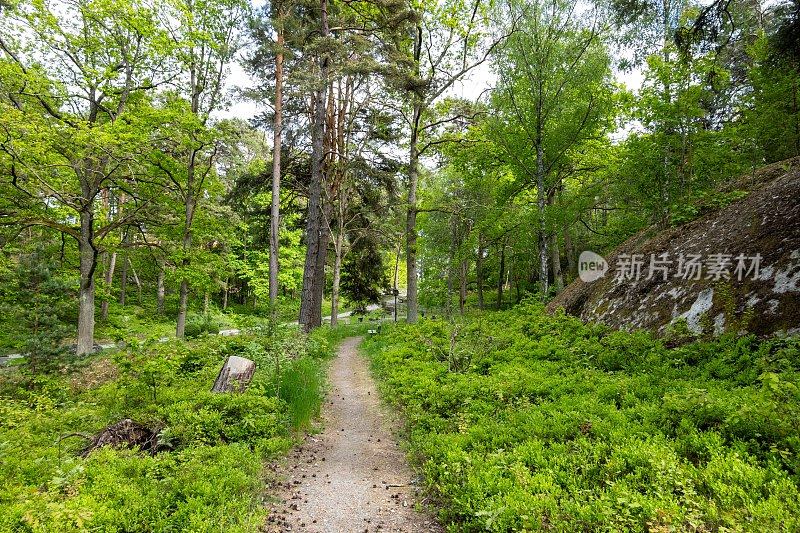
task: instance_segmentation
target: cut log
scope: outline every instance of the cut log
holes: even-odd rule
[[[212,392],[243,392],[249,384],[255,371],[255,363],[248,359],[236,356],[229,356],[220,371],[212,388]]]

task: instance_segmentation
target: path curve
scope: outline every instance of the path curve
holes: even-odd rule
[[[280,485],[281,499],[271,510],[266,531],[350,532],[435,532],[442,531],[430,515],[416,510],[417,488],[403,452],[392,435],[393,422],[380,404],[377,390],[366,360],[358,352],[359,338],[348,338],[342,342],[337,357],[331,364],[329,378],[331,387],[323,409],[324,429],[321,434],[309,436],[301,447],[293,452],[282,472],[284,478]]]

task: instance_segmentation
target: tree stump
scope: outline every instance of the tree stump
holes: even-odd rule
[[[135,422],[130,419],[124,419],[105,428],[91,439],[90,443],[84,450],[82,455],[85,456],[95,450],[104,446],[108,446],[116,448],[124,447],[131,448],[138,446],[142,451],[153,453],[157,452],[158,442],[158,431],[154,430]]]
[[[212,388],[212,392],[243,392],[249,384],[255,371],[255,363],[248,359],[236,356],[230,356],[226,360],[218,375]]]

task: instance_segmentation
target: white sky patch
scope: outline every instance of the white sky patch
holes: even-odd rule
[[[226,81],[226,85],[225,89],[230,98],[232,103],[228,108],[219,110],[214,113],[214,118],[220,119],[233,118],[238,118],[246,121],[252,119],[260,110],[259,104],[247,98],[243,98],[237,94],[240,90],[255,86],[255,81],[244,69],[240,61],[237,61],[230,66],[230,73]]]
[[[226,95],[229,96],[231,103],[227,108],[216,111],[212,116],[217,119],[238,118],[247,121],[251,119],[262,110],[258,103],[246,98],[242,98],[238,93],[242,89],[250,88],[255,86],[255,81],[243,67],[243,58],[250,50],[246,47],[237,54],[237,59],[230,66],[230,72],[226,79],[225,88]],[[250,2],[253,12],[257,12],[263,9],[268,0],[250,0]]]
[[[492,71],[490,62],[486,61],[474,69],[466,76],[455,84],[448,93],[448,96],[456,97],[474,101],[480,99],[484,100],[488,98],[490,89],[493,88],[496,82],[496,77]]]
[[[239,59],[230,66],[230,74],[226,81],[226,90],[230,97],[231,105],[227,108],[214,113],[214,118],[237,118],[248,121],[267,107],[237,95],[238,91],[255,85],[255,81],[244,69],[241,62],[241,53]],[[489,60],[474,69],[461,80],[457,82],[446,92],[445,96],[461,98],[474,101],[480,99],[485,101],[489,95],[489,91],[495,86],[497,78],[493,71]],[[645,75],[640,67],[628,71],[614,70],[614,78],[632,92],[638,92],[642,85]],[[611,134],[612,141],[620,141],[633,131],[642,131],[642,126],[637,122],[630,122]],[[624,57],[632,56],[630,51],[618,50],[616,53]],[[254,8],[258,9],[264,4],[264,0],[254,0]]]

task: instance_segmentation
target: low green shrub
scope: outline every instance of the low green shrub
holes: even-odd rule
[[[619,332],[563,315],[548,316],[538,304],[526,303],[508,311],[476,315],[455,323],[426,319],[415,325],[388,326],[364,342],[385,397],[402,407],[408,422],[409,448],[441,504],[441,518],[455,531],[623,531],[714,530],[785,531],[800,530],[800,436],[800,338],[762,340],[730,336],[711,341],[695,341],[672,348],[647,334]]]
[[[239,443],[232,445],[190,448],[177,452],[149,456],[130,450],[101,449],[84,459],[65,457],[44,480],[43,487],[15,487],[16,493],[6,493],[0,515],[0,530],[62,532],[85,531],[194,531],[202,532],[235,531],[256,531],[264,519],[264,509],[253,496],[264,488],[260,479],[261,461],[259,452]]]
[[[220,329],[225,325],[220,318],[210,314],[206,314],[196,315],[190,314],[186,321],[184,335],[188,338],[196,338],[204,334],[215,335],[219,333]]]
[[[127,348],[110,356],[96,355],[64,374],[43,374],[21,381],[8,374],[0,383],[0,531],[209,531],[258,531],[263,523],[264,462],[286,452],[294,441],[294,428],[306,424],[319,410],[323,394],[322,360],[310,354],[312,343],[294,329],[283,328],[273,336],[205,337],[192,341],[131,341]],[[152,455],[133,449],[100,449],[82,457],[88,436],[126,417],[158,431],[158,452]],[[209,390],[226,357],[237,354],[253,359],[258,367],[250,387],[241,394],[213,394]],[[94,378],[102,369],[110,369],[107,378]],[[276,382],[281,384],[280,396],[276,395]]]

